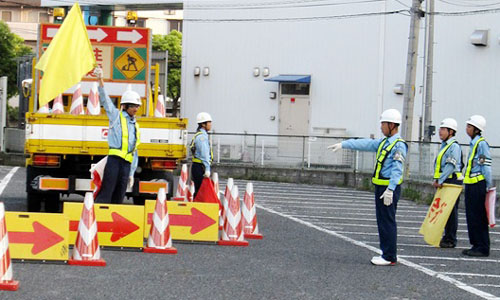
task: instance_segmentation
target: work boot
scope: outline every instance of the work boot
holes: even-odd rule
[[[465,249],[467,250],[463,250],[462,253],[464,255],[474,257],[488,257],[489,255],[489,253],[484,253],[477,250],[469,249]]]
[[[440,248],[455,248],[456,246],[456,244],[450,241],[447,241],[441,240],[440,244]]]
[[[393,262],[386,260],[381,256],[375,256],[371,259],[371,263],[374,265],[381,266],[392,266],[396,264],[396,262]]]

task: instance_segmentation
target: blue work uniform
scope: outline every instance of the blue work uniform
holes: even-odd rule
[[[131,116],[125,111],[118,110],[112,102],[104,88],[99,86],[99,94],[101,103],[105,110],[109,120],[108,141],[108,145],[110,149],[120,149],[122,145],[122,131],[120,114],[124,117],[127,123],[128,133],[128,152],[134,151],[132,163],[131,163],[120,157],[115,155],[108,155],[108,158],[105,169],[101,189],[96,199],[96,202],[107,203],[122,203],[125,196],[129,177],[134,175],[136,169],[138,164],[138,153],[134,150],[137,141],[136,124],[136,118]]]
[[[462,185],[462,176],[461,172],[462,164],[462,154],[460,146],[453,136],[446,141],[442,141],[438,156],[439,157],[441,155],[440,163],[438,167],[437,162],[438,158],[436,158],[435,165],[435,174],[434,178],[437,182],[439,184],[447,183],[452,184]],[[450,243],[456,246],[457,240],[457,236],[456,236],[458,225],[458,211],[459,199],[458,197],[445,227],[444,235],[442,238],[441,242]],[[440,174],[437,179],[437,175]]]
[[[464,182],[465,186],[465,197],[466,215],[469,239],[472,246],[471,250],[477,251],[489,256],[490,246],[489,231],[488,222],[485,205],[485,201],[487,189],[493,187],[491,168],[492,163],[489,145],[479,134],[470,141],[470,150],[467,161],[468,163],[465,174]]]
[[[380,177],[384,183],[371,179],[375,186],[375,196],[376,214],[380,245],[382,252],[382,256],[386,261],[397,262],[397,233],[396,214],[397,204],[400,197],[401,191],[400,185],[403,178],[404,163],[407,153],[407,146],[398,133],[388,138],[376,139],[351,139],[342,142],[342,148],[363,151],[377,152],[377,160],[374,177]],[[382,199],[379,199],[387,188],[393,191],[393,201],[391,205],[385,206]],[[384,150],[388,150],[393,143],[394,145],[387,153],[384,159],[379,159]],[[377,176],[377,169],[379,173]]]
[[[193,181],[195,185],[195,192],[193,198],[195,198],[202,183],[204,174],[206,171],[210,171],[213,155],[209,141],[209,137],[207,132],[204,128],[200,128],[195,135],[191,144],[191,151],[193,152],[191,172]]]

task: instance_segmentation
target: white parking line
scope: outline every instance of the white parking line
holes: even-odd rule
[[[9,172],[0,182],[0,196],[1,196],[4,190],[11,179],[15,173],[19,168],[20,167],[13,167]]]
[[[485,262],[500,263],[500,260],[483,258],[475,258],[455,257],[442,257],[428,256],[408,255],[399,255],[398,257],[408,258],[421,259],[443,260],[456,261],[460,261],[481,262]]]
[[[257,199],[256,203],[266,203],[271,202],[275,203],[292,204],[317,205],[325,204],[326,205],[338,205],[349,206],[362,207],[362,206],[375,208],[373,200],[366,203],[362,203],[348,200],[324,200],[320,201],[310,200],[303,200],[297,199],[293,197],[288,196],[286,197],[277,197],[263,198]],[[398,212],[400,208],[407,208],[412,209],[415,211],[427,212],[429,208],[425,207],[420,208],[414,205],[409,205],[398,203]],[[274,199],[285,199],[283,200],[276,200]],[[299,201],[292,201],[294,200],[301,200]]]
[[[500,278],[500,275],[492,274],[488,274],[470,273],[450,272],[439,272],[442,274],[456,276],[460,276],[479,277],[496,278]]]
[[[491,299],[497,297],[494,295],[480,290],[463,282],[441,273],[432,270],[402,258],[403,259],[398,260],[399,263],[422,272],[432,277],[435,277],[452,284],[461,289],[484,299]],[[257,204],[257,207],[271,213],[288,219],[298,223],[336,237],[353,244],[364,248],[381,255],[381,250],[367,244],[346,236],[335,231],[329,230],[298,218],[274,210]]]
[[[437,249],[437,247],[425,244],[419,244],[403,243],[399,243],[398,241],[397,245],[403,247],[418,247],[429,248],[433,248]],[[380,242],[372,241],[361,241],[368,244],[373,244],[378,245],[379,243]],[[470,247],[457,246],[455,249],[470,249]],[[493,251],[500,251],[500,248],[490,248],[490,252]]]
[[[485,287],[491,287],[500,288],[500,285],[488,284],[473,284],[474,286]]]

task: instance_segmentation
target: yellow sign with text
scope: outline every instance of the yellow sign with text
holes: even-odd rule
[[[62,214],[35,213],[15,212],[6,212],[5,217],[8,234],[10,255],[14,259],[43,260],[65,261],[69,259],[68,242],[69,230],[67,218]]]
[[[96,217],[98,232],[99,246],[124,247],[143,248],[144,206],[108,204],[95,204],[94,207]],[[75,244],[79,222],[83,206],[83,203],[74,203],[64,202],[64,214],[69,218],[69,238],[70,244]]]
[[[216,242],[219,238],[218,225],[219,205],[212,203],[179,202],[177,201],[167,201],[167,205],[169,216],[169,222],[171,235],[173,240],[197,241]],[[147,200],[145,204],[145,214],[144,237],[147,238],[149,234],[156,202],[155,200]]]

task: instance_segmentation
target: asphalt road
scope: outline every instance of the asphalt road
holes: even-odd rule
[[[398,245],[399,263],[392,267],[373,267],[368,260],[377,253],[378,239],[374,211],[373,196],[370,192],[354,191],[344,188],[265,182],[254,182],[259,227],[264,236],[263,241],[250,241],[250,246],[243,248],[174,243],[179,251],[178,255],[156,255],[133,252],[103,250],[102,254],[108,265],[103,268],[48,264],[14,263],[14,278],[21,282],[18,292],[0,292],[0,299],[248,299],[475,299],[500,297],[500,233],[498,229],[491,230],[492,249],[490,257],[483,259],[465,258],[459,254],[468,244],[464,213],[460,214],[458,249],[438,249],[426,246],[417,232],[428,208],[402,200],[398,206]],[[5,178],[13,168],[0,166],[0,199],[9,211],[26,211],[24,186],[25,169],[19,167],[3,190]],[[245,190],[246,181],[236,181],[241,193]]]

